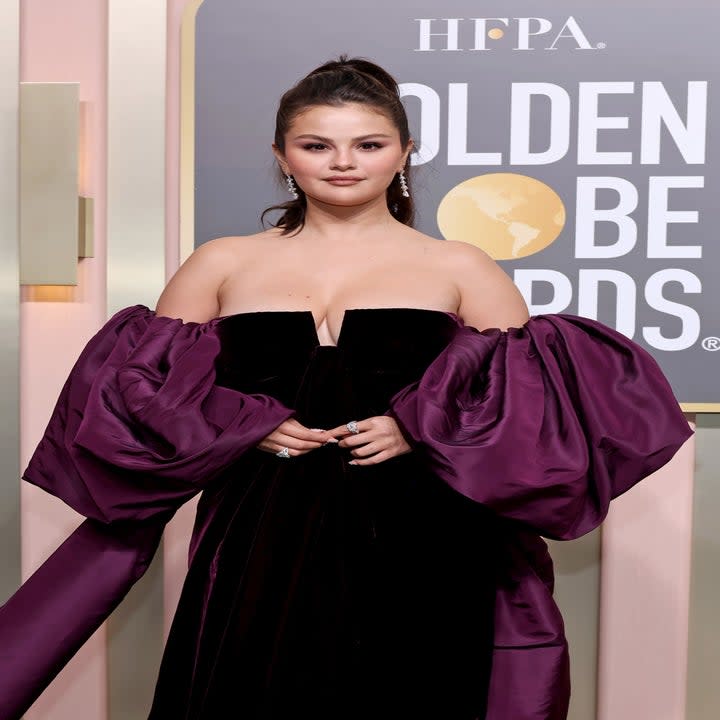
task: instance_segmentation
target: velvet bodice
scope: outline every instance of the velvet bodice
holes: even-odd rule
[[[312,427],[332,427],[347,421],[386,413],[391,395],[420,377],[430,363],[450,341],[458,326],[454,315],[438,310],[406,308],[364,308],[346,310],[336,345],[320,345],[312,313],[308,311],[268,311],[234,314],[221,319],[217,327],[222,348],[216,362],[217,383],[249,394],[258,393],[270,395],[296,411],[298,421]]]

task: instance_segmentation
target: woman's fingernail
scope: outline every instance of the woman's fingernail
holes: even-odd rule
[[[357,462],[354,460],[351,461],[350,460],[348,464],[353,465],[357,465]]]
[[[334,437],[331,437],[325,442],[328,443],[336,443],[340,442]]]

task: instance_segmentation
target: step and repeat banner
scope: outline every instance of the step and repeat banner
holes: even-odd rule
[[[205,0],[197,11],[195,43],[195,236],[197,245],[215,236],[258,232],[260,210],[288,196],[277,182],[270,148],[279,96],[312,68],[343,53],[379,62],[398,79],[418,150],[413,159],[420,230],[434,236],[476,244],[498,260],[523,293],[532,314],[566,312],[599,319],[641,344],[658,360],[686,411],[720,412],[720,206],[719,107],[717,45],[718,11],[710,1],[688,5],[678,0],[591,3],[587,0],[482,3],[457,0],[398,4],[372,0],[351,4],[306,0],[302,3],[268,0],[254,6],[234,0]]]

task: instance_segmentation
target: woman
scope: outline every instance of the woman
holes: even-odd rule
[[[179,505],[202,489],[190,550],[190,566],[165,651],[150,717],[155,720],[290,717],[563,720],[569,699],[567,652],[560,615],[552,600],[552,568],[542,536],[571,540],[600,524],[612,499],[667,462],[691,433],[666,381],[647,352],[601,324],[567,315],[530,318],[512,281],[482,251],[464,243],[437,240],[414,230],[408,163],[413,146],[396,81],[375,63],[343,56],[314,70],[281,98],[273,150],[291,196],[275,225],[253,236],[217,238],[199,247],[170,281],[153,312],[139,305],[117,313],[87,346],[65,387],[24,478],[59,496],[89,518],[1,610],[0,718],[17,718],[146,569],[165,524]],[[42,653],[26,638],[40,628],[45,642]]]

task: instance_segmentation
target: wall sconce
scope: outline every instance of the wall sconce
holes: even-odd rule
[[[77,258],[93,257],[93,202],[91,198],[79,196],[80,148],[80,108],[78,83],[20,83],[20,165],[19,252],[21,285],[77,285]]]

